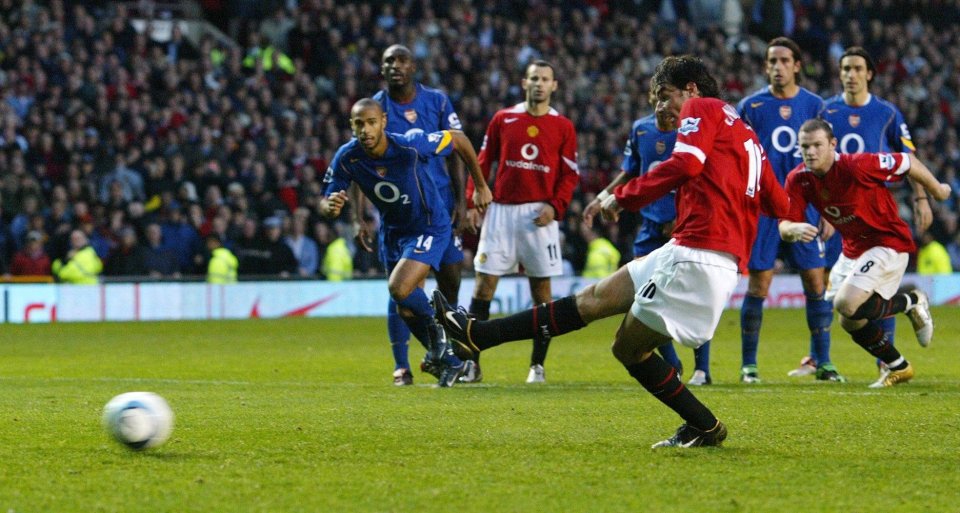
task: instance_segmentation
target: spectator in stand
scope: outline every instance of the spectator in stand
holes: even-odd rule
[[[614,245],[606,238],[600,235],[596,230],[586,223],[580,223],[582,236],[587,243],[587,250],[586,263],[582,276],[588,278],[603,278],[615,272],[619,267],[621,255]]]
[[[265,254],[263,274],[285,278],[298,274],[298,262],[291,249],[282,238],[284,220],[278,217],[272,217],[264,220],[263,250]]]
[[[168,247],[172,248],[176,254],[180,273],[189,274],[194,274],[194,256],[199,254],[200,236],[196,229],[188,223],[183,210],[178,207],[168,209],[166,222],[161,225],[162,237]]]
[[[345,225],[338,223],[334,230],[327,230],[326,233],[335,234],[335,238],[327,244],[322,263],[322,271],[327,280],[332,281],[342,281],[352,279],[354,270],[353,259],[347,240],[342,234]],[[317,224],[326,226],[323,222]]]
[[[99,200],[103,203],[107,204],[114,200],[115,196],[111,191],[113,187],[119,186],[122,194],[122,199],[124,202],[141,201],[145,200],[145,192],[143,179],[140,174],[127,166],[126,159],[123,155],[119,154],[115,158],[115,166],[113,170],[105,175],[100,181],[99,192]]]
[[[70,249],[67,253],[65,260],[55,259],[51,267],[52,273],[61,283],[88,285],[97,284],[103,268],[102,262],[90,244],[84,231],[77,229],[70,233]]]
[[[133,227],[125,226],[119,230],[119,245],[112,250],[104,265],[104,274],[108,276],[121,277],[128,277],[145,276],[149,274],[149,270],[146,264],[147,260],[147,250],[139,244],[137,235]]]
[[[180,278],[181,274],[176,255],[173,250],[163,244],[162,233],[162,229],[158,223],[153,222],[148,224],[145,231],[147,243],[146,246],[145,265],[149,276],[153,278]]]
[[[10,266],[10,274],[16,276],[50,276],[51,262],[43,247],[44,240],[44,236],[41,232],[35,231],[31,231],[27,233],[25,246],[15,254]]]
[[[206,237],[206,247],[210,255],[207,267],[207,282],[213,284],[227,284],[237,282],[238,260],[231,251],[223,246],[221,241],[218,236],[211,234]]]
[[[920,237],[920,246],[917,252],[917,273],[923,275],[948,275],[953,273],[949,254],[945,246],[935,239],[933,235],[929,232],[923,232]]]
[[[318,254],[317,243],[306,234],[309,218],[309,210],[300,207],[293,215],[290,234],[284,237],[284,241],[289,247],[298,263],[298,275],[302,277],[313,277],[317,274],[318,262],[317,258]]]

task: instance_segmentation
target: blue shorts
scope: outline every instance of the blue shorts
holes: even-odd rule
[[[445,265],[458,264],[463,262],[464,258],[462,250],[462,240],[460,236],[456,235],[452,235],[440,263],[442,266]]]
[[[381,229],[381,238],[380,257],[386,269],[390,270],[402,259],[408,259],[418,261],[429,265],[433,270],[438,270],[452,243],[452,231],[449,227],[438,230],[428,228],[422,233],[394,232],[387,228]]]
[[[765,271],[773,269],[778,255],[789,263],[795,270],[806,270],[825,267],[825,247],[819,237],[808,243],[785,243],[780,237],[778,227],[779,220],[760,215],[759,220],[757,237],[754,243],[748,267],[750,271]],[[809,207],[806,213],[807,221],[816,227],[819,222],[819,215]],[[815,214],[813,218],[810,213]]]
[[[668,242],[672,238],[663,236],[663,224],[657,223],[646,219],[642,219],[642,223],[634,242],[634,257],[640,257],[651,253]]]

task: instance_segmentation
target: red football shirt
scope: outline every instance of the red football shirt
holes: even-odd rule
[[[901,219],[896,202],[883,183],[904,180],[910,167],[909,155],[905,153],[861,153],[857,154],[837,154],[835,163],[824,176],[819,177],[801,165],[791,171],[787,178],[786,188],[791,200],[789,215],[784,218],[796,222],[805,222],[803,211],[810,203],[842,234],[842,252],[847,258],[855,259],[871,248],[879,246],[887,247],[900,252],[914,252],[916,248],[909,226]]]
[[[489,123],[481,150],[478,157],[484,176],[489,178],[492,162],[498,162],[492,201],[503,204],[517,204],[537,202],[546,202],[553,206],[558,220],[562,219],[579,180],[576,133],[571,121],[551,108],[547,114],[540,116],[532,116],[523,103],[498,111]],[[468,180],[466,191],[468,203],[472,208],[471,198],[474,190],[473,180]]]
[[[694,98],[685,102],[680,113],[681,120],[676,143],[671,157],[646,174],[616,188],[615,193],[619,206],[634,212],[676,188],[677,224],[672,236],[683,246],[726,252],[737,258],[740,269],[744,272],[757,231],[758,216],[761,211],[771,217],[781,217],[789,208],[789,201],[766,157],[755,133],[740,118],[734,107],[716,98]]]

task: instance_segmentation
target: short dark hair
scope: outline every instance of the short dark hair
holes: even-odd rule
[[[527,72],[531,66],[541,67],[545,67],[550,68],[554,75],[554,80],[557,80],[556,74],[556,70],[554,66],[548,61],[541,59],[537,59],[530,62],[524,69],[524,76],[526,76]]]
[[[652,82],[658,87],[665,85],[669,85],[683,90],[689,82],[694,82],[697,86],[702,97],[720,98],[720,90],[716,79],[710,74],[702,60],[691,55],[667,57],[656,66]]]
[[[801,132],[811,133],[819,130],[823,130],[826,133],[828,140],[835,137],[832,127],[828,122],[821,118],[811,118],[802,124],[799,130]]]
[[[868,81],[868,86],[876,75],[876,67],[872,58],[865,48],[858,46],[854,46],[846,49],[839,59],[839,63],[841,63],[845,57],[858,56],[864,58],[868,71],[871,71],[872,76]]]
[[[788,48],[792,52],[794,61],[802,62],[802,55],[800,47],[791,39],[785,36],[781,36],[773,39],[768,42],[766,51],[769,52],[769,49],[776,46]]]

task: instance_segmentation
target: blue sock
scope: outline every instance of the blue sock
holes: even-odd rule
[[[896,320],[894,316],[890,316],[876,321],[878,323],[884,334],[884,338],[893,348],[895,345],[894,341],[895,335]],[[878,366],[881,360],[877,358]]]
[[[433,316],[434,312],[423,289],[419,287],[405,298],[397,303],[400,306],[411,310],[414,314],[414,318],[403,318],[403,319],[410,331],[425,347],[429,347],[430,335],[429,331],[431,324],[435,323]]]
[[[816,361],[818,366],[830,363],[830,329],[833,319],[831,302],[823,299],[823,295],[816,297],[806,297],[806,316],[808,327],[810,331],[810,354]]]
[[[410,331],[397,311],[397,305],[391,297],[388,303],[387,321],[388,333],[392,351],[395,362],[395,370],[403,368],[410,369],[408,354],[408,343],[410,336]]]
[[[675,369],[679,372],[682,372],[682,363],[680,360],[672,342],[669,342],[659,346],[658,350],[663,359]]]
[[[757,354],[759,342],[759,333],[762,322],[763,312],[762,308],[765,298],[748,295],[745,295],[741,310],[741,334],[742,366],[757,365]]]
[[[440,329],[436,324],[434,317],[434,311],[423,289],[418,287],[412,293],[402,300],[398,302],[399,306],[409,309],[416,315],[411,318],[403,318],[411,332],[425,347],[429,347],[429,343],[432,330]],[[446,365],[459,366],[462,362],[451,351],[447,351],[443,356],[442,360]]]
[[[708,341],[694,350],[695,364],[695,370],[702,370],[708,377],[710,374],[709,368],[710,366],[710,349],[711,341]]]

